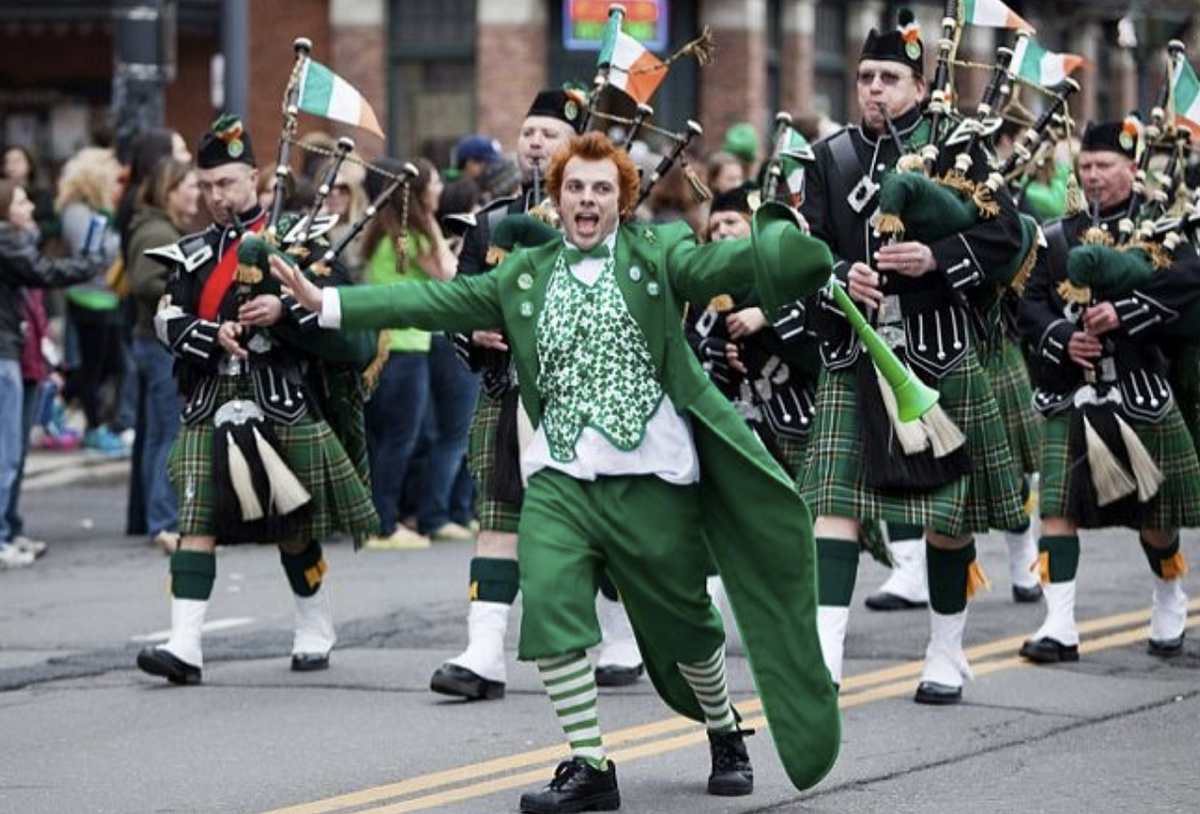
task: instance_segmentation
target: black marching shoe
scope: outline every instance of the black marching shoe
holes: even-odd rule
[[[717,796],[748,796],[753,790],[753,770],[743,738],[754,733],[754,729],[736,730],[725,733],[708,732],[712,769],[707,785],[707,793]]]
[[[1149,654],[1159,657],[1165,658],[1169,658],[1177,656],[1183,652],[1184,635],[1182,632],[1178,637],[1162,640],[1149,639],[1147,649]]]
[[[931,705],[953,705],[961,703],[962,697],[962,686],[955,687],[931,681],[921,681],[918,686],[914,698],[915,703]]]
[[[628,686],[636,683],[644,672],[644,664],[639,664],[632,667],[613,665],[597,666],[594,671],[596,685],[604,687]]]
[[[915,601],[889,592],[877,591],[866,598],[865,605],[872,610],[883,611],[893,611],[926,608],[929,602]]]
[[[1036,584],[1029,586],[1022,586],[1014,584],[1011,589],[1013,601],[1019,604],[1026,604],[1035,603],[1041,600],[1043,593],[1040,584]]]
[[[521,794],[519,811],[531,814],[571,814],[575,812],[604,811],[617,810],[620,806],[620,798],[614,764],[610,760],[606,771],[599,770],[581,758],[574,758],[559,764],[552,779],[547,786],[538,791]]]
[[[1040,664],[1050,664],[1064,662],[1079,662],[1079,654],[1078,645],[1066,645],[1050,637],[1044,637],[1036,640],[1028,640],[1024,642],[1019,651],[1020,656],[1032,662]]]
[[[329,654],[311,653],[297,653],[292,655],[291,662],[291,671],[300,672],[318,671],[328,669],[329,665]]]
[[[438,693],[473,700],[489,700],[502,699],[505,694],[505,683],[487,679],[464,667],[447,662],[441,665],[431,677],[430,689]]]
[[[137,657],[137,666],[143,671],[151,675],[163,677],[173,684],[182,685],[201,683],[201,668],[188,664],[162,648],[153,646],[142,648]]]

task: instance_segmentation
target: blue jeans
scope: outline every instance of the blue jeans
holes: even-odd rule
[[[6,508],[4,518],[7,523],[8,537],[0,540],[0,542],[10,541],[24,533],[24,522],[19,512],[19,501],[23,478],[25,462],[29,445],[29,438],[39,400],[39,382],[23,381],[23,394],[20,456],[17,469]]]
[[[392,352],[381,373],[377,387],[366,405],[365,416],[372,483],[372,498],[379,517],[382,536],[389,536],[398,526],[401,494],[413,452],[419,439],[429,399],[429,362],[427,353]]]
[[[468,431],[478,396],[479,378],[458,357],[449,338],[442,334],[434,334],[430,355],[430,403],[426,415],[424,431],[428,446],[417,514],[419,528],[422,533],[431,534],[452,520],[461,521],[470,519],[469,493],[466,506],[452,502],[457,498],[462,501],[461,489],[456,496],[456,486],[460,472],[463,468],[468,444]]]
[[[178,510],[177,497],[167,475],[168,455],[180,425],[180,398],[172,372],[173,357],[155,338],[147,336],[134,336],[132,350],[137,396],[141,403],[134,411],[142,423],[136,427],[139,456],[133,468],[139,474],[146,529],[152,536],[162,531],[175,531],[178,527]]]
[[[24,451],[22,431],[24,392],[19,359],[0,359],[0,504],[5,510],[0,516],[0,542],[8,542],[13,535],[7,515]]]

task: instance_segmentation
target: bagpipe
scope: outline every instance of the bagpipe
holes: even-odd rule
[[[283,120],[274,175],[273,200],[265,228],[259,233],[245,232],[237,248],[238,265],[233,278],[233,289],[240,305],[264,294],[281,295],[279,283],[270,272],[269,258],[274,255],[301,269],[319,286],[327,283],[340,254],[384,207],[399,199],[401,208],[407,205],[409,184],[418,174],[413,164],[404,164],[404,172],[397,176],[354,156],[354,141],[344,136],[332,150],[297,141],[298,112],[315,112],[305,100],[306,81],[325,81],[332,73],[311,59],[312,41],[298,37],[294,43],[296,59],[283,96]],[[294,472],[259,400],[273,402],[290,396],[271,389],[275,379],[271,372],[264,392],[261,377],[254,379],[255,398],[234,398],[219,406],[214,415],[214,479],[216,486],[215,514],[218,538],[225,542],[276,541],[290,538],[312,510],[312,497]],[[369,172],[383,173],[389,180],[368,207],[331,243],[327,237],[337,218],[320,212],[345,162],[360,163]],[[329,157],[311,203],[298,213],[284,211],[291,173],[292,146]],[[255,368],[254,352],[268,349],[273,341],[259,329],[245,328],[242,341],[251,352],[249,369]],[[398,255],[404,257],[404,235],[398,239]],[[303,321],[315,319],[315,315],[305,315]]]

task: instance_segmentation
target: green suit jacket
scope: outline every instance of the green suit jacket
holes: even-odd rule
[[[705,302],[722,292],[744,297],[755,287],[780,299],[767,308],[808,295],[825,282],[833,262],[825,244],[806,237],[780,269],[755,260],[750,239],[698,245],[690,229],[682,223],[662,225],[629,224],[620,228],[615,269],[628,309],[644,333],[662,386],[677,410],[690,415],[701,472],[700,484],[707,542],[728,593],[776,746],[792,783],[807,789],[824,777],[836,759],[840,741],[840,717],[836,691],[825,668],[816,631],[816,555],[810,514],[790,480],[707,377],[686,343],[681,319],[683,302]],[[446,284],[340,290],[344,328],[409,326],[461,332],[503,326],[517,366],[523,403],[535,427],[541,418],[536,327],[561,243],[556,242],[513,253],[490,274],[457,278]],[[657,654],[654,642],[639,634],[638,641],[655,687],[673,710],[699,721],[705,720],[692,692],[675,665]]]

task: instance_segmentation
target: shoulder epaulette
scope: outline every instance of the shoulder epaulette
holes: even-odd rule
[[[175,243],[146,250],[144,254],[149,257],[181,265],[185,271],[191,272],[211,258],[213,254],[213,248],[204,238],[204,233],[195,233],[184,237]]]

